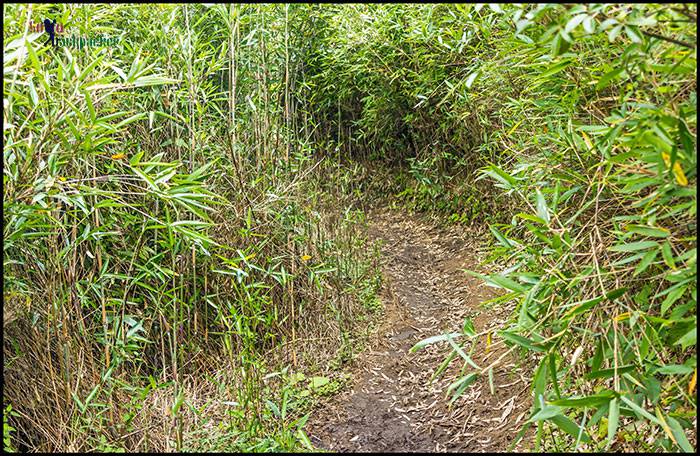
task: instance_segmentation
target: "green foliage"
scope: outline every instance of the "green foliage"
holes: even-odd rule
[[[320,213],[320,207],[336,200],[330,192],[319,193],[317,164],[306,136],[296,127],[300,116],[290,95],[299,77],[298,56],[305,31],[296,29],[297,7],[281,5],[12,5],[4,7],[4,136],[3,228],[5,320],[5,400],[23,413],[9,417],[16,434],[6,426],[5,440],[23,450],[55,451],[180,450],[193,443],[188,439],[200,426],[198,389],[218,388],[212,377],[223,376],[216,394],[236,397],[242,413],[221,422],[229,437],[234,431],[255,440],[275,432],[278,437],[257,449],[296,449],[301,426],[281,427],[266,411],[261,371],[267,366],[311,364],[319,370],[343,350],[344,334],[354,332],[352,316],[366,314],[359,292],[377,271],[364,259],[370,246],[359,233],[364,222],[356,213],[337,226],[328,219],[345,208],[339,205]],[[76,48],[45,45],[45,35],[29,31],[27,23],[55,17],[70,35],[90,36],[101,34],[119,37],[117,45]],[[322,327],[327,342],[322,348],[307,344]],[[33,397],[53,397],[52,404],[33,405]]]
[[[10,425],[8,418],[12,415],[17,416],[17,412],[13,412],[11,404],[9,404],[4,408],[3,419],[3,450],[6,452],[16,452],[16,450],[12,443],[12,433],[17,430]]]
[[[497,211],[494,198],[483,198],[489,186],[474,180],[474,172],[483,164],[496,158],[497,150],[483,145],[483,131],[492,125],[488,115],[493,108],[492,98],[483,98],[477,89],[482,62],[492,50],[485,46],[486,35],[506,33],[507,27],[494,21],[484,23],[470,16],[471,6],[385,4],[381,5],[336,5],[313,10],[310,20],[314,21],[316,36],[309,54],[306,75],[313,90],[308,97],[308,108],[317,126],[314,132],[317,141],[334,145],[342,155],[372,162],[367,165],[374,169],[384,164],[396,168],[387,173],[398,200],[410,209],[440,213],[453,222],[468,223],[484,220]],[[508,89],[507,76],[494,73],[493,85]],[[379,194],[386,193],[387,188],[379,188]]]
[[[689,451],[696,443],[687,437],[696,417],[696,107],[696,8],[691,5],[540,4],[536,5],[379,4],[327,5],[121,5],[15,4],[4,7],[3,248],[5,449],[24,451],[220,450],[271,451],[313,448],[303,430],[311,396],[339,388],[326,369],[351,359],[379,306],[378,252],[363,234],[364,208],[371,196],[390,196],[406,208],[440,214],[452,222],[488,227],[494,238],[489,260],[493,273],[478,276],[506,293],[497,299],[515,306],[511,321],[496,334],[497,342],[532,363],[532,411],[523,429],[536,425],[535,449]],[[466,369],[448,388],[453,402],[484,372],[470,357],[477,331],[466,322],[462,333],[428,339],[423,344],[446,341],[454,352],[435,372],[441,375],[452,359],[462,358]],[[111,47],[52,47],[27,24],[54,17],[73,35],[112,35],[119,39]],[[285,367],[328,382],[267,381],[263,372],[289,372]]]
[[[536,446],[544,444],[542,429],[544,422],[558,427],[556,450],[627,448],[692,451],[685,429],[692,428],[696,410],[694,395],[696,371],[696,181],[696,72],[695,29],[687,22],[695,13],[684,6],[668,8],[657,5],[506,6],[498,11],[475,10],[471,18],[501,17],[516,25],[513,38],[492,38],[490,47],[496,51],[506,46],[517,65],[482,70],[475,84],[483,86],[504,71],[513,71],[520,93],[493,114],[505,127],[492,131],[490,140],[510,151],[499,163],[483,167],[479,178],[491,181],[513,199],[512,221],[490,226],[497,242],[490,257],[495,267],[507,266],[504,273],[481,277],[488,283],[509,292],[504,298],[517,302],[510,328],[500,333],[502,343],[514,350],[534,353],[540,364],[533,374],[533,406],[530,421],[538,426]],[[650,445],[635,446],[627,436],[647,442],[648,435],[656,436]],[[509,103],[523,113],[508,120]],[[607,431],[602,434],[596,431],[606,417]],[[467,333],[460,350],[473,342]],[[513,50],[513,39],[522,42]]]

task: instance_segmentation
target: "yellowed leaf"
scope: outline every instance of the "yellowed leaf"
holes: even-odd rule
[[[670,167],[670,155],[666,152],[662,152],[662,158],[666,166],[666,167]]]
[[[630,312],[625,312],[618,315],[613,319],[618,322],[624,320],[630,317]]]
[[[688,184],[688,180],[679,162],[677,160],[673,166],[673,173],[675,177],[677,183],[682,186],[686,186]],[[662,152],[662,156],[663,160],[667,167],[671,167],[671,159],[669,154],[665,152]]]
[[[676,181],[679,185],[684,186],[688,185],[688,180],[684,173],[683,169],[682,168],[678,162],[677,161],[674,165],[673,170],[674,176],[676,177]]]
[[[508,131],[507,136],[510,136],[517,128],[525,119],[523,119],[518,122]],[[546,125],[545,128],[546,130]]]
[[[658,406],[657,406],[655,410],[656,410],[656,415],[659,419],[660,420],[662,429],[663,429],[673,442],[674,444],[678,445],[678,443],[670,428],[665,419]]]
[[[594,149],[594,147],[590,139],[586,133],[582,131],[582,133],[581,131],[585,143],[590,151]]]
[[[694,371],[694,374],[689,383],[688,388],[688,392],[690,395],[694,394],[697,378],[697,367]]]

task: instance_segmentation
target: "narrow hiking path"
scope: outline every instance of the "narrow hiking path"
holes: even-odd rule
[[[445,374],[431,383],[430,378],[447,354],[444,343],[435,344],[415,353],[408,352],[416,342],[434,335],[460,330],[466,317],[471,317],[477,332],[498,328],[505,320],[508,310],[496,307],[487,310],[479,304],[494,296],[493,291],[462,270],[478,268],[477,239],[467,230],[438,228],[420,217],[384,209],[369,212],[370,236],[382,241],[384,314],[380,327],[367,348],[353,363],[353,385],[345,391],[321,404],[307,425],[309,436],[319,448],[334,451],[388,452],[399,451],[505,451],[525,419],[529,407],[527,383],[511,357],[507,357],[494,371],[495,394],[491,394],[487,376],[479,377],[450,408],[444,392],[462,366],[460,359],[453,361]],[[483,336],[472,358],[480,366],[486,366],[499,357],[503,350],[489,349]]]

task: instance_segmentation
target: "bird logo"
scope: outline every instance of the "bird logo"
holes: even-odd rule
[[[44,19],[44,28],[45,32],[50,36],[45,44],[51,43],[54,47],[57,45],[55,37],[55,32],[56,22],[55,18],[52,23],[52,21],[48,19]]]

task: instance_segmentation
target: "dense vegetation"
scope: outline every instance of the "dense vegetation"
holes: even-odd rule
[[[490,233],[488,274],[479,277],[504,291],[497,299],[514,308],[510,324],[496,334],[477,335],[468,320],[446,356],[466,366],[452,385],[456,395],[495,366],[476,366],[468,355],[477,336],[510,348],[532,372],[532,412],[518,438],[531,434],[534,450],[694,450],[696,435],[696,9],[694,5],[397,5],[61,5],[4,5],[3,218],[4,449],[16,450],[281,450],[313,448],[302,428],[316,396],[340,388],[342,367],[361,346],[379,307],[377,255],[363,231],[365,201],[375,200],[431,214],[443,223],[461,223]],[[115,45],[78,48],[45,44],[46,36],[29,28],[47,17],[59,22],[67,35],[119,37]]]

